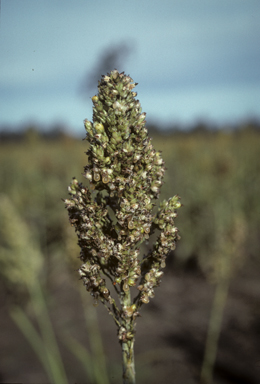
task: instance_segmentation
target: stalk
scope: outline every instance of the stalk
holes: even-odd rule
[[[245,236],[247,229],[243,216],[233,216],[232,205],[226,206],[222,205],[222,211],[218,209],[221,221],[217,215],[216,224],[216,231],[218,234],[218,245],[219,251],[214,254],[215,263],[213,264],[214,268],[215,279],[217,278],[216,288],[211,311],[209,323],[203,363],[202,365],[200,381],[201,384],[211,384],[212,382],[214,366],[216,359],[218,346],[218,342],[221,331],[221,326],[225,307],[227,299],[230,282],[235,270],[239,267],[243,256],[245,254],[244,245]],[[223,218],[227,217],[229,219],[223,222]]]
[[[134,341],[133,326],[133,322],[131,318],[125,320],[126,335],[128,338],[121,340],[122,355],[123,369],[123,384],[135,384],[135,373],[134,350]],[[130,289],[128,291],[123,293],[123,298],[122,302],[124,308],[127,308],[131,306],[131,294]]]
[[[53,327],[50,319],[46,301],[42,288],[40,283],[36,281],[35,285],[30,289],[31,300],[33,305],[40,331],[44,346],[45,346],[47,358],[53,377],[55,383],[61,383],[68,384],[67,376],[58,345]]]
[[[205,350],[204,358],[202,366],[200,384],[212,384],[213,370],[217,353],[219,336],[220,336],[223,314],[227,298],[229,286],[229,277],[222,277],[217,284],[211,312],[206,343]]]
[[[134,352],[134,339],[130,340],[131,341],[121,343],[122,347],[123,368],[123,383],[126,384],[134,384],[136,383],[135,378],[135,373]]]
[[[86,327],[89,337],[91,352],[91,356],[93,375],[95,378],[95,384],[109,384],[107,371],[106,364],[105,354],[103,348],[102,340],[98,322],[97,314],[96,309],[92,305],[90,297],[86,300],[84,293],[82,289],[80,289],[86,325]]]

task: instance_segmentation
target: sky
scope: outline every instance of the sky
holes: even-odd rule
[[[128,73],[138,85],[136,89],[143,111],[147,113],[147,122],[163,126],[180,124],[184,126],[201,120],[219,124],[232,123],[250,118],[260,118],[260,0],[254,0],[105,0],[48,0],[1,0],[0,29],[0,127],[18,128],[33,122],[46,127],[62,123],[70,133],[79,134],[84,131],[83,122],[85,118],[92,119],[92,104],[91,97],[97,92],[89,87],[83,95],[81,89],[84,82],[99,66],[104,53],[123,45],[128,46],[130,50],[123,58],[119,70]]]

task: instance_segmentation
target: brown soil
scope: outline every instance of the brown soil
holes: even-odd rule
[[[161,287],[157,289],[155,298],[141,309],[141,317],[137,319],[135,352],[137,383],[160,384],[158,383],[189,384],[199,383],[199,378],[211,305],[215,287],[210,285],[196,268],[178,271],[175,267],[174,272],[167,272],[163,278]],[[254,268],[242,271],[231,283],[228,300],[225,310],[214,374],[214,384],[260,384],[260,272]],[[31,347],[8,315],[9,297],[3,291],[0,296],[1,309],[0,322],[0,383],[47,383],[48,379]],[[58,336],[63,358],[70,383],[85,384],[90,383],[81,365],[62,343],[63,331],[69,333],[88,346],[88,338],[80,298],[76,289],[67,280],[58,281],[53,293],[54,299],[50,302],[52,319]],[[121,353],[117,338],[115,325],[103,306],[99,305],[97,309],[99,323],[106,355],[110,384],[121,383]]]

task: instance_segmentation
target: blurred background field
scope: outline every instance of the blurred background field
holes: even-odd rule
[[[167,169],[160,200],[179,193],[183,206],[176,221],[182,238],[175,252],[169,256],[161,286],[150,304],[142,308],[142,317],[137,321],[136,354],[137,379],[139,383],[197,383],[200,377],[212,304],[218,287],[225,285],[227,297],[222,307],[223,319],[214,373],[214,383],[258,383],[260,379],[260,199],[260,132],[258,122],[248,122],[231,129],[212,129],[202,124],[188,131],[174,129],[161,134],[155,125],[149,127],[155,149],[162,150]],[[69,223],[62,199],[67,197],[67,186],[74,175],[85,183],[81,174],[87,161],[87,142],[69,136],[60,130],[42,134],[37,128],[28,128],[16,135],[1,132],[0,157],[0,269],[1,277],[0,306],[0,382],[16,382],[39,383],[48,381],[48,375],[35,350],[19,327],[22,316],[26,316],[37,332],[50,334],[38,320],[50,315],[57,345],[51,345],[42,337],[57,358],[58,371],[64,371],[69,383],[100,383],[106,377],[108,383],[121,383],[121,356],[113,322],[101,304],[96,310],[78,278],[77,269],[80,265],[76,236]],[[104,370],[103,379],[97,376],[94,369],[83,369],[97,362]],[[35,287],[40,286],[45,299],[41,301],[39,292],[35,297]],[[86,349],[80,352],[80,342]],[[78,358],[84,356],[84,365]],[[103,354],[100,337],[103,343]]]
[[[87,142],[82,140],[84,133],[82,119],[92,115],[91,97],[97,92],[97,81],[105,74],[115,68],[128,74],[139,84],[136,89],[143,109],[147,114],[148,128],[156,150],[162,150],[167,169],[160,200],[179,193],[183,204],[176,222],[182,238],[175,252],[169,256],[162,282],[153,300],[142,308],[142,317],[137,320],[136,353],[137,384],[191,384],[209,381],[214,366],[214,384],[256,384],[260,382],[260,125],[260,49],[260,2],[256,0],[246,1],[155,1],[147,0],[126,2],[60,1],[0,0],[1,37],[0,42],[0,177],[0,383],[107,384],[121,383],[121,353],[113,321],[101,305],[94,309],[90,297],[78,279],[79,251],[74,230],[70,227],[62,199],[67,197],[67,187],[74,175],[80,180],[86,160]],[[142,253],[149,248],[149,244],[143,246]]]

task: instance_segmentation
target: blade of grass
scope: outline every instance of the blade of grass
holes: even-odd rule
[[[227,300],[229,285],[229,278],[222,278],[217,284],[214,298],[212,306],[208,328],[208,333],[206,342],[204,358],[202,366],[200,382],[202,384],[211,384],[213,376],[213,371],[217,353],[218,346],[218,342],[221,331],[221,325],[223,317],[224,308]]]
[[[94,379],[93,362],[91,355],[88,351],[79,341],[72,337],[67,335],[63,340],[65,344],[66,344],[68,348],[74,355],[82,364],[85,371],[86,371],[88,378],[90,382],[94,383]]]
[[[50,381],[53,381],[54,378],[52,374],[52,371],[49,365],[49,360],[45,352],[45,347],[41,338],[23,309],[17,306],[10,308],[10,315],[13,320],[26,338],[30,344],[35,353],[38,357],[47,374]]]
[[[37,321],[42,335],[43,342],[48,353],[47,355],[53,376],[56,384],[61,384],[59,383],[68,384],[68,382],[65,370],[56,339],[56,337],[50,319],[47,306],[43,292],[40,283],[35,283],[33,287],[28,287],[31,297],[32,302],[36,316]]]
[[[86,295],[84,290],[80,286],[79,288],[82,300],[83,307],[87,330],[89,338],[91,351],[92,353],[92,358],[94,370],[94,375],[96,384],[109,384],[108,373],[107,374],[106,361],[103,346],[102,340],[98,324],[98,320],[96,310],[92,305],[90,296]]]

